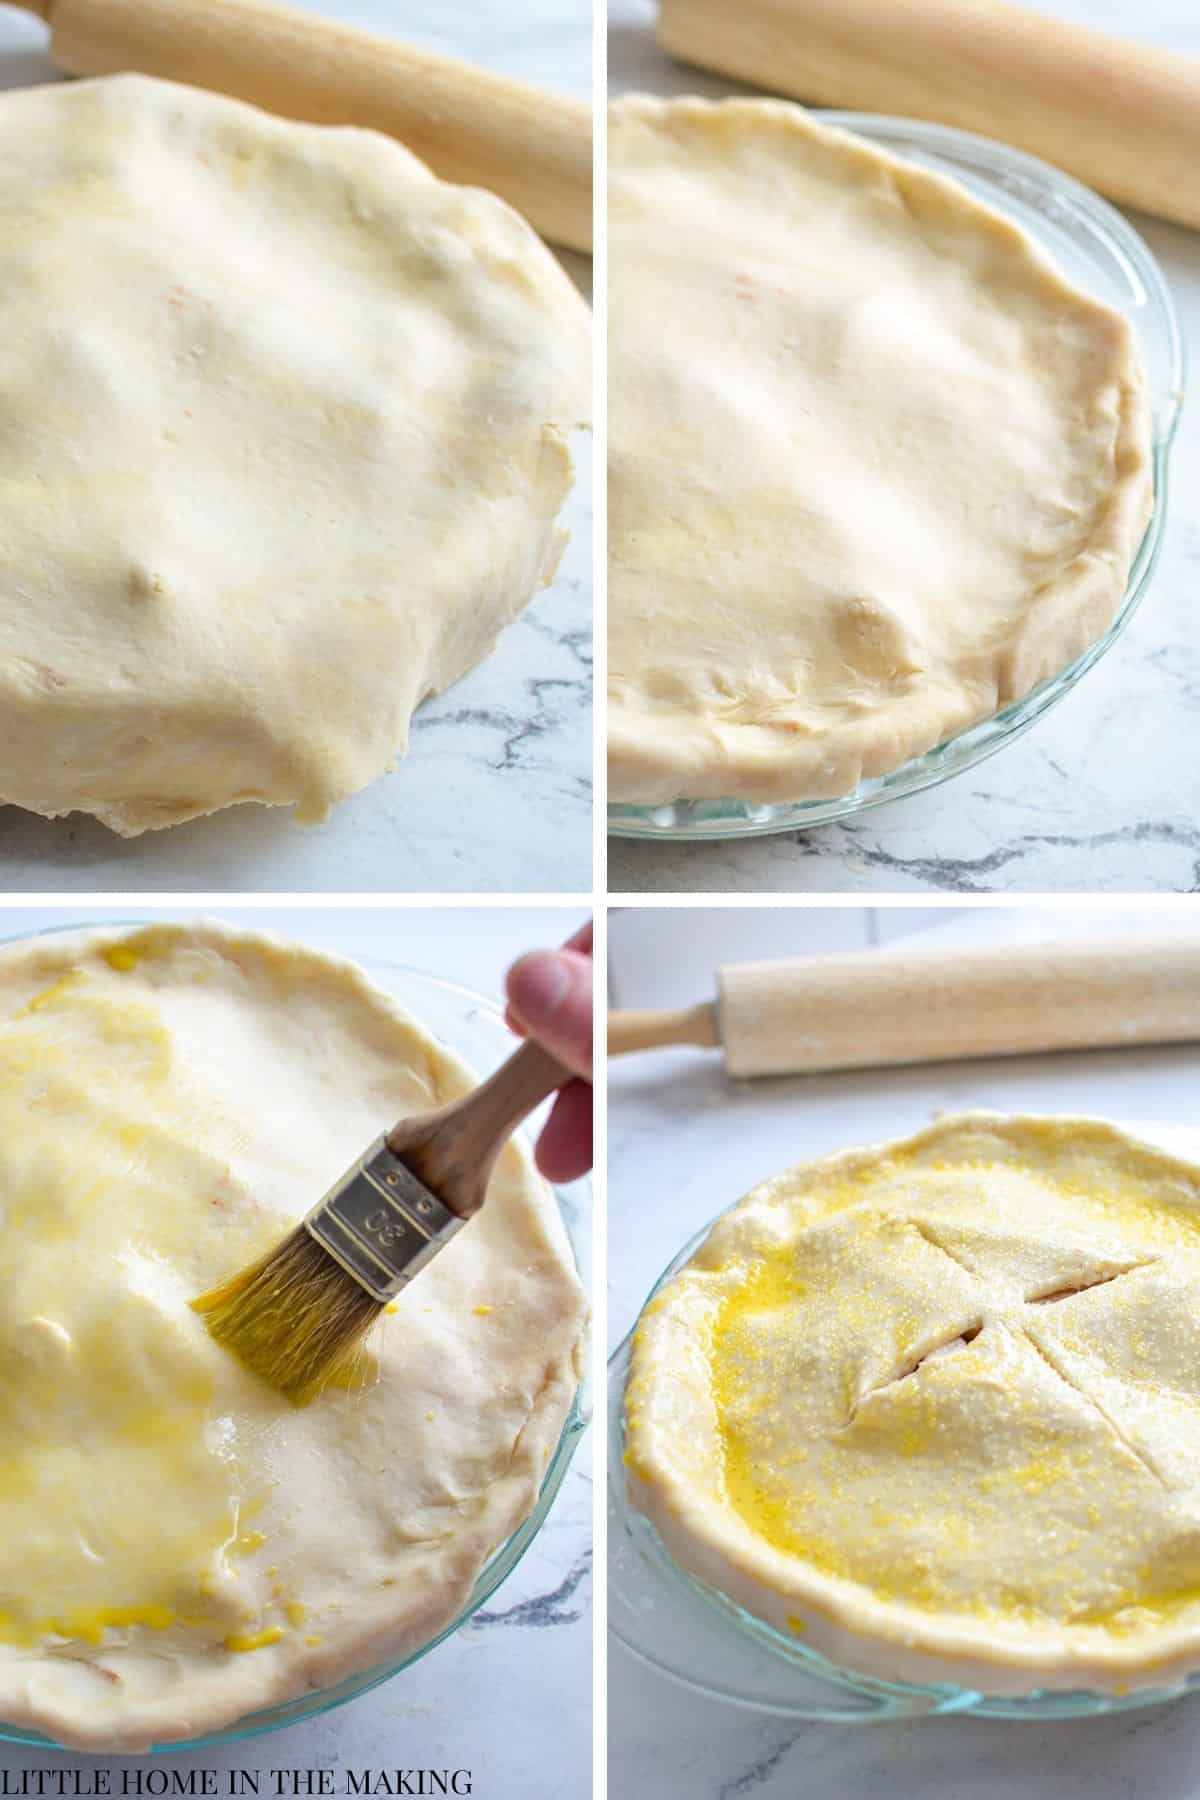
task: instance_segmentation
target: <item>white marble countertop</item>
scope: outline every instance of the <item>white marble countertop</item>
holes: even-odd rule
[[[587,434],[575,434],[576,484],[562,517],[572,536],[554,582],[503,635],[493,656],[454,687],[421,708],[414,721],[408,755],[394,770],[339,807],[323,827],[296,827],[288,810],[246,806],[127,842],[81,814],[52,823],[12,807],[0,808],[0,888],[22,892],[361,891],[590,892],[592,884],[592,627],[591,446]],[[591,0],[525,0],[517,7],[498,9],[487,0],[439,0],[439,5],[398,7],[393,0],[299,0],[311,9],[587,99],[591,98]],[[0,3],[0,89],[55,79],[40,22]],[[568,254],[563,260],[586,293],[590,282],[590,260]]]
[[[923,1069],[732,1083],[712,1052],[672,1051],[614,1062],[609,1081],[609,1323],[613,1345],[627,1332],[652,1283],[688,1237],[753,1184],[809,1155],[919,1129],[937,1108],[1090,1112],[1130,1121],[1194,1121],[1200,1046],[945,1064]],[[661,1800],[794,1800],[796,1796],[852,1796],[854,1800],[1014,1800],[1027,1795],[1076,1800],[1200,1800],[1200,1703],[1046,1725],[952,1718],[857,1727],[799,1723],[765,1717],[695,1694],[636,1661],[614,1642],[609,1663],[609,1765],[611,1792]],[[868,947],[921,931],[923,944],[1145,929],[1200,932],[1192,904],[1144,913],[989,908],[912,909],[650,910],[619,912],[610,920],[610,984],[617,1003],[628,1006],[681,1005],[711,996],[713,968],[720,962]]]
[[[1077,688],[1024,737],[973,770],[931,791],[810,832],[715,844],[609,842],[609,890],[614,893],[666,892],[1192,891],[1200,885],[1200,654],[1196,641],[1195,608],[1200,572],[1200,409],[1193,399],[1182,415],[1172,466],[1172,493],[1165,546],[1155,579],[1126,635]],[[746,90],[671,61],[654,45],[652,0],[610,0],[609,76],[611,89],[720,95]],[[1035,0],[1040,9],[1182,50],[1200,53],[1200,15],[1193,0]],[[1200,235],[1141,215],[1130,215],[1164,267],[1193,357],[1200,354]]]
[[[492,1800],[558,1800],[564,1769],[580,1772],[572,1794],[585,1795],[591,1763],[591,1431],[584,1436],[549,1516],[521,1563],[479,1614],[423,1660],[360,1699],[323,1716],[257,1739],[171,1758],[171,1767],[218,1769],[220,1792],[227,1793],[229,1771],[330,1769],[336,1792],[343,1792],[347,1770],[471,1769],[474,1794]],[[283,908],[279,906],[211,908],[228,921],[355,957],[393,958],[499,998],[505,968],[524,950],[560,942],[584,921],[583,911],[523,908],[438,910]],[[9,907],[0,912],[0,935],[9,936],[46,926],[153,911],[155,917],[196,917],[196,907],[107,908],[84,902],[73,908]],[[31,1752],[0,1743],[0,1770],[91,1768],[95,1758]],[[148,1766],[144,1759],[104,1758],[113,1770]],[[546,1719],[553,1720],[554,1751],[546,1757]]]

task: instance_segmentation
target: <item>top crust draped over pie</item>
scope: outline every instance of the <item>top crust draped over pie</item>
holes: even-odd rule
[[[911,1139],[823,1157],[762,1184],[717,1223],[693,1258],[648,1305],[636,1330],[626,1403],[631,1501],[652,1518],[679,1562],[759,1616],[844,1666],[890,1680],[959,1682],[987,1693],[1167,1686],[1200,1667],[1200,1169],[1098,1120],[978,1114],[947,1118]]]
[[[724,797],[766,802],[840,796],[990,715],[1063,668],[1102,634],[1117,609],[1152,506],[1149,423],[1140,359],[1127,321],[1068,285],[1026,235],[956,185],[815,122],[787,102],[631,99],[615,103],[610,115],[609,538],[610,798],[624,803]]]
[[[587,308],[531,228],[494,195],[442,183],[401,146],[375,133],[286,122],[226,98],[137,75],[6,94],[0,102],[0,800],[53,816],[81,809],[130,836],[248,800],[289,805],[308,823],[382,773],[405,744],[413,707],[470,669],[555,569],[565,539],[555,522],[573,474],[563,435],[586,417],[589,353]]]

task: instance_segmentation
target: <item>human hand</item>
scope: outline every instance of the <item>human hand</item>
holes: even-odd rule
[[[560,1090],[536,1147],[536,1166],[552,1183],[574,1180],[592,1167],[593,927],[589,922],[559,950],[536,950],[520,958],[507,973],[507,1021],[512,1030],[539,1041],[578,1077]]]

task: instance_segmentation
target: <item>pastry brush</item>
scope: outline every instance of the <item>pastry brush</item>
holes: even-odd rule
[[[404,1119],[371,1145],[287,1238],[254,1265],[191,1303],[205,1317],[213,1337],[296,1405],[304,1405],[350,1368],[363,1338],[383,1308],[422,1271],[483,1204],[489,1176],[504,1142],[534,1108],[573,1077],[571,1071],[531,1040],[465,1096],[436,1111]]]
[[[1200,1039],[1200,938],[1166,937],[997,945],[967,949],[890,949],[727,967],[717,972],[718,999],[674,1012],[614,1012],[609,1017],[608,1048],[610,1056],[676,1044],[722,1049],[729,1074],[739,1077],[922,1063],[941,1060],[1182,1041]]]

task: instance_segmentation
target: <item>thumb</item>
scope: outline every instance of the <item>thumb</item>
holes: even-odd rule
[[[534,951],[520,958],[507,973],[507,1001],[515,1023],[529,1036],[538,1040],[579,1076],[590,1081],[592,1070],[592,998],[593,966],[589,958],[571,949]]]

